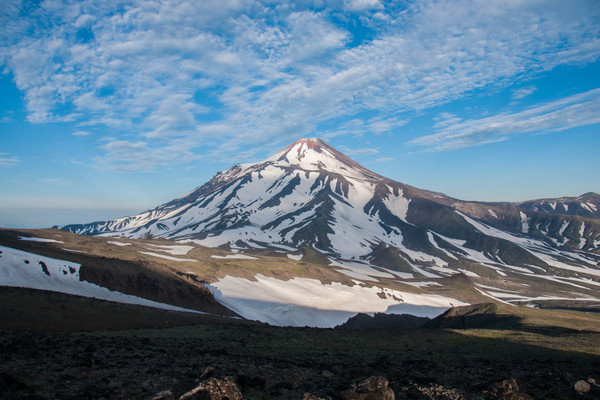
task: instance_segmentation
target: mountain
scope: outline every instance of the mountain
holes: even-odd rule
[[[596,294],[600,283],[600,195],[591,193],[575,198],[548,199],[517,203],[490,203],[463,201],[438,193],[419,189],[384,177],[365,168],[319,139],[300,139],[265,161],[253,164],[238,164],[225,171],[217,173],[210,181],[181,197],[138,215],[109,221],[64,226],[63,230],[81,234],[135,238],[150,237],[192,242],[206,246],[239,250],[268,249],[288,253],[289,257],[302,257],[316,252],[325,264],[354,278],[376,280],[391,279],[398,282],[419,279],[433,282],[418,282],[413,286],[440,284],[434,280],[462,273],[473,279],[482,295],[513,304],[536,304],[542,301],[582,300],[599,301]]]
[[[575,215],[591,218],[600,218],[600,195],[592,192],[576,197],[564,197],[556,199],[543,199],[526,201],[518,204],[521,208],[538,212],[550,214]]]

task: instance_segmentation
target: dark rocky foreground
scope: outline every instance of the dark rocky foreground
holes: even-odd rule
[[[597,330],[597,314],[551,310],[538,311],[542,322],[548,318],[550,326],[525,324],[496,314],[497,306],[485,304],[453,309],[431,322],[432,329],[392,329],[396,323],[418,322],[401,316],[390,318],[360,316],[339,329],[281,328],[244,320],[200,314],[180,313],[77,297],[58,293],[17,288],[0,288],[0,399],[105,399],[249,399],[334,399],[354,400],[423,399],[600,399],[600,391],[595,383],[600,381],[600,334]],[[553,326],[560,319],[562,327]]]
[[[510,331],[482,331],[473,336],[465,332],[438,330],[338,330],[278,328],[255,324],[221,322],[184,327],[77,333],[52,333],[5,329],[0,331],[0,399],[149,399],[163,391],[159,398],[188,399],[316,399],[589,399],[600,398],[600,391],[594,382],[600,379],[600,357],[585,352],[600,341],[598,333],[530,333]],[[202,387],[216,383],[234,385],[240,396],[225,393],[211,398]],[[572,342],[571,352],[543,348],[544,340],[556,347]]]

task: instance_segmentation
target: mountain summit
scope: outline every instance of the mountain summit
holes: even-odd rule
[[[441,194],[422,190],[378,175],[345,156],[321,139],[311,138],[298,140],[265,161],[253,164],[238,164],[214,176],[210,181],[181,197],[138,215],[105,222],[65,226],[63,230],[90,235],[162,238],[191,241],[211,247],[224,247],[237,250],[270,248],[281,252],[318,251],[334,265],[344,269],[350,276],[371,276],[405,278],[441,278],[461,272],[471,277],[490,279],[535,279],[544,287],[558,283],[583,287],[586,281],[600,279],[600,222],[594,212],[598,210],[598,195],[590,194],[576,198],[519,203],[485,203],[460,201]],[[567,207],[574,215],[566,214]]]
[[[382,177],[365,168],[356,162],[335,149],[322,139],[314,138],[304,138],[296,141],[266,161],[282,166],[286,165],[308,171],[324,171],[352,176],[359,179],[372,180],[382,179]]]

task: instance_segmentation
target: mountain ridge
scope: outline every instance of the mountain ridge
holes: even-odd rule
[[[359,279],[439,279],[461,272],[480,282],[480,290],[495,299],[516,304],[532,303],[542,294],[553,297],[567,286],[569,296],[593,297],[600,280],[600,221],[593,212],[580,216],[576,210],[593,211],[600,209],[594,194],[589,193],[567,201],[566,207],[544,200],[533,203],[495,203],[463,201],[438,193],[420,189],[382,176],[358,164],[319,138],[299,139],[262,162],[236,165],[215,175],[212,179],[187,194],[141,214],[116,220],[65,226],[63,230],[84,234],[138,238],[146,236],[193,242],[210,247],[223,247],[235,251],[267,248],[283,252],[294,252],[303,247],[313,248],[328,258],[331,267]],[[529,288],[512,288],[506,293],[484,288],[495,286],[498,280],[528,282]],[[569,209],[573,214],[560,213]]]

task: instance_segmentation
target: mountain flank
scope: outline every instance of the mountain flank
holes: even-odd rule
[[[320,139],[299,139],[265,161],[252,164],[237,164],[185,195],[140,214],[116,220],[64,226],[63,230],[80,234],[118,238],[160,238],[238,253],[269,251],[298,258],[311,254],[311,262],[318,258],[323,266],[358,281],[408,283],[422,291],[431,291],[446,278],[462,273],[474,282],[476,290],[488,299],[517,305],[542,306],[545,301],[584,301],[597,304],[600,284],[600,196],[593,193],[571,198],[533,200],[519,203],[462,201],[443,194],[420,189],[382,176],[365,168]]]

